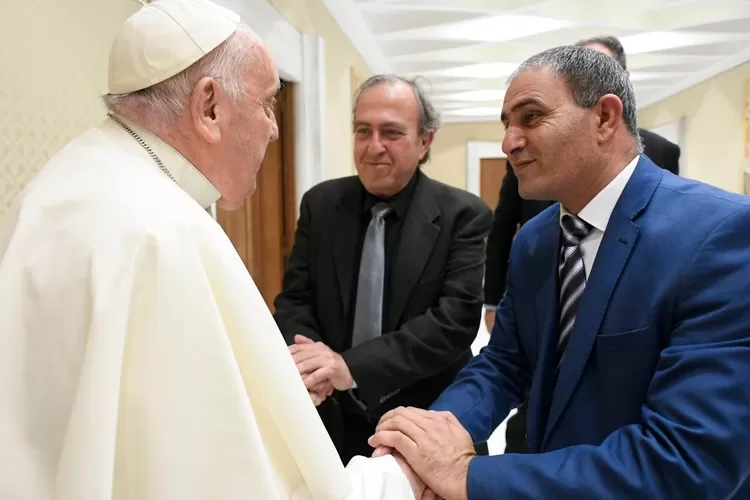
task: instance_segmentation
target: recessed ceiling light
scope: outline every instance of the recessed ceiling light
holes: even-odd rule
[[[653,31],[623,37],[620,39],[626,53],[631,54],[647,53],[678,48],[698,45],[715,42],[738,40],[737,34],[678,31]],[[748,38],[748,35],[739,36],[739,39]]]
[[[499,107],[476,107],[472,108],[467,108],[447,111],[443,114],[457,116],[468,116],[472,117],[481,116],[500,116],[502,109]]]
[[[571,25],[571,22],[541,17],[516,15],[498,15],[464,21],[438,28],[441,32],[442,37],[460,40],[468,40],[492,42],[512,40],[558,29]]]
[[[481,42],[494,42],[507,41],[530,36],[570,26],[572,22],[542,17],[521,15],[492,15],[474,19],[437,25],[391,32],[378,35],[382,39],[439,39],[462,40]]]
[[[520,63],[498,62],[491,63],[483,63],[458,67],[423,72],[421,73],[428,75],[465,78],[480,78],[484,79],[501,78],[510,76]]]
[[[480,102],[493,101],[498,101],[503,99],[505,94],[505,90],[495,89],[486,89],[482,90],[467,91],[453,94],[447,94],[439,95],[434,97],[435,100],[450,101]]]

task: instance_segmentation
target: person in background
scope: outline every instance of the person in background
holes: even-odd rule
[[[491,211],[479,197],[429,178],[419,167],[429,159],[430,148],[439,126],[438,114],[417,82],[392,75],[377,75],[368,79],[356,92],[353,109],[354,157],[358,175],[322,182],[303,195],[296,235],[281,293],[275,300],[275,317],[308,388],[339,447],[342,459],[373,452],[367,441],[383,413],[402,404],[427,408],[472,357],[471,346],[481,324],[484,241],[492,222]]]
[[[500,190],[500,198],[494,213],[494,223],[487,241],[487,253],[484,284],[485,306],[485,322],[488,330],[492,331],[495,319],[495,311],[505,290],[507,278],[508,261],[514,236],[520,227],[554,203],[553,201],[521,198],[518,189],[518,179],[509,163]],[[679,146],[650,131],[640,128],[638,132],[646,155],[658,166],[674,174],[678,174],[680,153]],[[521,403],[516,414],[508,420],[506,431],[506,453],[527,453],[526,421],[527,417],[525,405]],[[576,45],[594,49],[614,58],[628,75],[626,56],[623,47],[617,38],[610,36],[603,36],[580,41]]]
[[[205,209],[215,202],[227,210],[239,208],[256,187],[256,176],[269,143],[279,136],[272,103],[281,83],[268,49],[235,13],[205,0],[158,0],[145,5],[127,20],[112,44],[109,66],[109,93],[104,97],[110,116],[68,144],[46,164],[0,223],[0,498],[6,500],[290,500],[420,500],[425,486],[401,459],[355,458],[344,468],[298,374],[296,366],[263,299],[226,234]]]
[[[380,454],[396,449],[435,494],[450,500],[529,499],[750,499],[750,278],[750,198],[675,175],[656,166],[643,152],[638,133],[634,89],[626,74],[612,58],[586,47],[567,46],[547,50],[524,61],[510,79],[501,117],[507,131],[502,141],[524,197],[559,201],[521,228],[511,251],[508,281],[490,341],[428,410],[401,407],[383,416],[371,443]],[[513,408],[528,397],[529,453],[476,457],[470,444],[487,439]]]

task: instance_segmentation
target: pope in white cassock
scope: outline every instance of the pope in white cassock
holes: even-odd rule
[[[108,106],[111,116],[64,147],[40,172],[0,223],[0,497],[4,500],[151,500],[414,499],[424,488],[405,463],[389,455],[378,458],[356,457],[345,469],[331,443],[272,316],[228,238],[205,209],[215,202],[227,209],[238,208],[255,187],[255,178],[268,144],[278,135],[272,109],[280,81],[268,51],[234,13],[203,0],[160,0],[147,5],[128,20],[114,42],[110,57]]]

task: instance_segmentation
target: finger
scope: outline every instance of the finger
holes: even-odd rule
[[[402,433],[397,431],[379,431],[368,439],[368,443],[372,448],[385,447],[395,450],[399,453],[409,462],[417,458],[418,450],[416,442],[409,437]]]
[[[401,414],[406,408],[401,406],[396,408],[395,408],[387,412],[380,418],[378,426],[380,423],[384,422],[396,416]]]
[[[380,421],[375,429],[394,430],[389,427],[391,421],[395,419],[404,419],[414,423],[423,430],[426,430],[434,427],[433,415],[424,410],[413,408],[400,408],[393,412],[392,416],[386,419],[386,414]]]
[[[299,334],[296,334],[294,338],[295,344],[314,344],[313,340],[309,338]]]
[[[297,363],[297,368],[299,373],[303,375],[308,375],[322,368],[327,365],[327,361],[323,358],[319,357],[315,357],[310,359]]]
[[[322,393],[326,392],[329,388],[332,388],[332,384],[328,381],[325,381],[315,386],[310,388],[309,391],[312,392],[318,393]]]
[[[323,402],[324,398],[323,398],[316,393],[309,393],[312,400],[315,406],[318,406]]]
[[[295,364],[315,357],[321,357],[321,353],[318,349],[312,348],[301,348],[294,351],[293,353],[290,349],[290,353],[292,354]]]
[[[331,368],[327,367],[322,367],[311,373],[310,373],[303,378],[306,387],[309,389],[321,383],[329,380],[331,375]]]
[[[288,348],[291,354],[294,355],[300,352],[309,352],[320,353],[324,345],[319,343],[315,343],[313,344],[297,344],[293,345]]]
[[[378,431],[398,431],[406,435],[415,441],[421,440],[421,438],[426,434],[426,430],[430,427],[426,429],[408,418],[407,415],[398,415],[378,425],[376,429]]]
[[[374,453],[373,451],[372,457],[380,457],[392,454],[393,450],[390,448],[384,446],[380,446],[376,448],[375,447]]]

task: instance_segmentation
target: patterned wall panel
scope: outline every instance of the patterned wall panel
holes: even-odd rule
[[[0,1],[0,122],[0,218],[42,165],[64,144],[87,128],[102,120],[105,112],[98,97],[106,91],[108,53],[111,42],[123,21],[140,6],[135,0],[25,0],[21,2]]]

